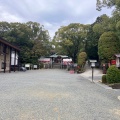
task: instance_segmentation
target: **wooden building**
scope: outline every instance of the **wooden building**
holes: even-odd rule
[[[20,49],[17,47],[11,44],[7,41],[2,38],[0,38],[0,72],[4,72],[5,73],[7,71],[11,72],[12,69],[15,73],[16,70],[19,70],[19,55]]]

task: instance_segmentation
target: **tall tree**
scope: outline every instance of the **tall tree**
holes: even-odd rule
[[[42,55],[48,55],[49,53],[50,46],[49,45],[49,39],[50,39],[48,31],[44,29],[44,26],[39,24],[39,23],[34,22],[20,23],[14,23],[0,22],[0,36],[4,38],[13,44],[19,46],[19,47],[21,50],[21,52],[20,59],[22,63],[38,61],[36,60]],[[31,57],[31,56],[35,56],[36,57]]]
[[[115,25],[114,28],[110,18],[105,14],[102,15],[96,18],[96,21],[92,24],[91,24],[87,35],[86,48],[86,52],[88,56],[89,59],[95,59],[99,60],[98,51],[98,41],[100,37],[104,32],[111,31],[115,29]]]
[[[101,7],[106,7],[110,8],[114,6],[117,6],[119,2],[119,0],[97,0],[96,7],[97,5],[97,10],[101,10],[103,8]]]
[[[115,33],[113,32],[106,32],[102,34],[99,40],[98,45],[98,52],[100,60],[104,63],[110,62],[110,60],[114,59],[114,55],[120,52],[120,46],[119,48],[120,45],[119,40]]]
[[[95,33],[93,30],[93,28],[94,24],[91,24],[87,35],[86,47],[85,50],[87,54],[89,60],[90,59],[94,59],[98,60],[99,59],[98,54],[98,46],[99,34]]]
[[[76,62],[78,53],[81,51],[84,51],[85,50],[85,46],[87,35],[87,33],[89,29],[89,25],[85,25],[77,23],[72,23],[67,26],[62,27],[57,31],[53,41],[54,41],[55,44],[57,48],[60,48],[57,50],[62,50],[62,52],[73,58],[73,61]]]
[[[111,19],[111,18],[105,14],[102,15],[96,19],[96,21],[93,27],[93,30],[94,32],[99,34],[100,35],[104,33],[105,32],[110,31],[114,31],[115,29],[115,25],[114,27]]]

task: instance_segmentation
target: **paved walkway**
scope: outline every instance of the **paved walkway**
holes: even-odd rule
[[[93,78],[94,82],[102,81],[101,80],[101,78],[103,74],[101,69],[95,68],[93,70]],[[85,72],[80,74],[82,76],[90,80],[92,80],[92,68],[87,68]]]
[[[94,83],[93,83],[81,75],[79,74],[70,74],[69,71],[58,69],[43,69],[41,70],[32,70],[24,72],[18,72],[14,73],[14,72],[10,73],[0,74],[0,120],[119,120],[120,116],[120,100],[118,99],[118,95],[120,95],[120,92],[110,89],[106,89]]]

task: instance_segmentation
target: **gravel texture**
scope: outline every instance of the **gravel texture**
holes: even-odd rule
[[[118,91],[111,89],[107,89],[101,85],[99,85],[90,81],[83,77],[79,74],[71,74],[68,71],[59,69],[42,69],[40,70],[31,70],[24,72],[0,73],[0,120],[120,120],[120,101],[118,98],[118,94],[120,97],[120,92],[118,89]]]

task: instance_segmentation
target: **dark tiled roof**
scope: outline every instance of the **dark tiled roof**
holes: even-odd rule
[[[0,42],[6,45],[19,51],[21,50],[16,46],[13,45],[4,39],[0,37]]]

